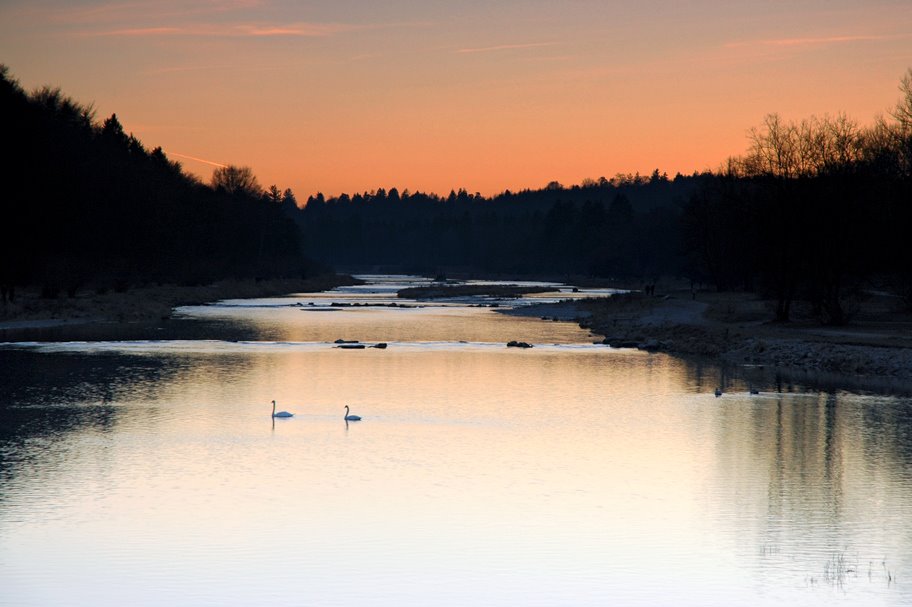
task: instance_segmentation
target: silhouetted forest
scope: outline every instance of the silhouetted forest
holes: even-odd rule
[[[39,285],[44,296],[73,295],[82,288],[123,290],[134,284],[164,282],[195,285],[223,278],[293,277],[308,271],[300,250],[300,233],[281,210],[282,204],[295,206],[291,192],[279,193],[275,186],[265,193],[247,168],[229,167],[217,170],[209,186],[186,174],[158,148],[148,151],[138,139],[126,133],[115,115],[96,123],[93,109],[66,97],[59,89],[43,88],[27,94],[0,65],[0,113],[2,117],[4,146],[2,229],[0,236],[0,284],[5,298],[13,286]]]
[[[881,291],[900,297],[908,309],[912,309],[912,254],[907,247],[912,229],[912,69],[899,85],[903,96],[888,118],[878,118],[872,126],[863,128],[843,115],[786,122],[776,115],[768,115],[762,126],[752,131],[750,148],[745,156],[732,159],[690,199],[682,217],[683,252],[689,257],[685,274],[720,288],[756,291],[776,302],[775,316],[779,320],[790,320],[795,302],[808,303],[812,314],[825,324],[844,324],[859,307],[866,292]]]
[[[320,194],[309,197],[303,209],[287,208],[301,228],[307,253],[329,263],[360,267],[370,266],[429,273],[454,271],[531,275],[586,275],[651,283],[661,276],[684,277],[722,290],[745,289],[776,300],[776,319],[789,320],[794,301],[806,302],[814,315],[826,324],[843,324],[857,308],[865,290],[883,290],[899,296],[912,308],[912,257],[905,245],[912,228],[912,69],[899,85],[903,96],[888,118],[878,118],[872,127],[862,127],[843,115],[786,123],[773,113],[752,133],[747,154],[729,160],[718,171],[670,178],[656,170],[651,176],[627,175],[592,180],[567,188],[554,181],[542,189],[486,197],[461,190],[445,196],[393,189],[327,198]]]
[[[139,140],[125,133],[115,114],[97,124],[92,110],[47,87],[28,94],[0,67],[0,105],[8,160],[4,164],[3,230],[0,236],[0,282],[5,290],[13,285],[40,285],[47,297],[84,288],[118,289],[142,282],[203,283],[226,277],[282,277],[302,275],[314,263],[426,273],[455,272],[540,276],[581,275],[652,283],[661,276],[682,277],[723,290],[745,289],[775,300],[777,319],[789,320],[796,302],[806,304],[823,323],[846,323],[866,292],[878,290],[898,296],[912,309],[912,257],[905,246],[912,224],[912,71],[900,81],[901,98],[889,115],[864,128],[843,115],[786,122],[773,113],[752,134],[746,155],[728,160],[718,171],[669,178],[657,169],[650,176],[620,175],[566,187],[554,181],[543,188],[487,197],[460,190],[446,196],[391,188],[329,198],[317,193],[299,206],[290,190],[262,189],[248,168],[230,166],[216,169],[208,186],[188,175],[159,148],[147,151]]]
[[[325,199],[321,193],[310,197],[302,210],[291,213],[302,228],[307,253],[328,263],[350,266],[378,266],[416,272],[436,273],[450,271],[496,273],[515,275],[569,274],[629,278],[649,277],[679,271],[679,219],[687,200],[713,177],[709,174],[670,178],[656,170],[650,177],[619,175],[609,180],[603,178],[567,188],[554,181],[541,190],[508,191],[491,198],[461,190],[450,192],[448,196],[389,189]]]

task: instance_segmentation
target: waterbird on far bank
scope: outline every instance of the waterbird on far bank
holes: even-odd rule
[[[276,401],[272,400],[273,407],[272,418],[289,418],[294,416],[294,414],[286,411],[282,411],[276,412]]]
[[[749,393],[752,395],[758,395],[760,391],[752,386],[750,386],[749,389]]]
[[[714,393],[716,397],[720,397],[721,396],[723,392],[722,392],[721,388],[716,388],[714,392]]]
[[[345,407],[345,413],[346,411],[344,418],[345,421],[359,421],[363,418],[357,415],[353,415],[349,414],[349,407],[347,404]]]

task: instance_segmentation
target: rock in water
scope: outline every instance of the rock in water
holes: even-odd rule
[[[534,346],[526,342],[518,341],[514,341],[507,342],[507,347],[526,348],[531,348]]]

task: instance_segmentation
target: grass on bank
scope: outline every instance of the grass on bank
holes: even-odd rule
[[[339,286],[361,284],[359,280],[347,275],[333,274],[325,274],[304,279],[226,280],[200,286],[150,285],[132,288],[122,292],[97,293],[88,291],[79,294],[74,297],[42,298],[38,289],[28,289],[18,290],[14,301],[0,304],[0,321],[60,320],[73,321],[112,321],[121,322],[144,321],[167,319],[175,307],[186,305],[197,305],[225,299],[234,299],[276,296],[293,293],[326,291]]]

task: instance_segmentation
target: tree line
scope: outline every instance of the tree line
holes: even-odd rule
[[[392,189],[326,198],[321,193],[309,197],[303,209],[287,208],[303,232],[306,252],[327,262],[354,267],[380,267],[430,273],[453,270],[521,275],[587,275],[652,283],[660,276],[685,277],[721,290],[744,289],[774,300],[776,319],[790,320],[795,302],[803,302],[823,323],[842,324],[850,318],[865,290],[884,290],[900,297],[912,308],[912,256],[904,245],[912,229],[912,69],[900,83],[902,97],[890,114],[865,127],[843,115],[788,122],[773,113],[751,132],[748,153],[728,160],[718,170],[670,179],[656,169],[651,176],[626,175],[587,181],[568,188],[554,181],[543,188],[487,197],[460,190],[445,196]]]
[[[186,173],[158,147],[149,151],[133,134],[127,134],[115,114],[97,123],[93,108],[79,103],[49,86],[28,93],[10,76],[6,67],[0,65],[0,111],[6,160],[2,163],[4,188],[0,237],[0,281],[6,298],[13,286],[37,285],[44,296],[73,295],[82,288],[122,290],[139,283],[201,284],[228,277],[249,278],[296,276],[309,270],[301,254],[300,233],[280,207],[294,203],[290,190],[280,194],[274,185],[268,192],[260,188],[249,169],[228,166],[217,170],[209,186]]]
[[[865,290],[879,289],[902,297],[912,309],[912,256],[904,248],[912,223],[912,69],[900,82],[901,98],[889,114],[864,127],[842,115],[788,122],[773,114],[751,132],[749,150],[713,171],[670,177],[656,169],[650,176],[623,174],[566,187],[554,181],[539,189],[485,196],[460,189],[443,196],[394,188],[326,198],[318,192],[299,205],[290,189],[262,188],[249,168],[230,166],[216,168],[208,185],[187,174],[158,147],[150,151],[121,125],[115,114],[97,123],[93,110],[48,87],[28,93],[0,65],[0,109],[6,150],[0,238],[0,284],[5,295],[13,285],[38,285],[45,296],[73,295],[82,288],[119,289],[147,282],[200,284],[227,277],[254,278],[297,276],[328,265],[432,273],[460,272],[539,276],[583,275],[654,283],[661,276],[685,277],[721,290],[745,289],[773,299],[778,320],[791,319],[796,302],[804,303],[823,323],[846,323]]]
[[[755,290],[774,301],[777,320],[790,320],[795,302],[807,303],[812,314],[825,324],[844,324],[858,308],[865,291],[880,290],[902,298],[907,308],[912,308],[912,257],[906,244],[912,229],[912,69],[900,82],[902,97],[888,117],[879,117],[867,128],[842,115],[789,122],[772,113],[751,135],[747,154],[729,160],[690,200],[682,216],[683,252],[689,256],[686,274],[720,288]]]
[[[635,278],[659,275],[677,267],[679,238],[678,219],[687,200],[711,175],[676,176],[671,179],[655,170],[651,176],[619,175],[611,179],[588,180],[568,188],[554,181],[542,189],[500,193],[492,198],[460,190],[441,196],[431,193],[379,189],[369,192],[325,198],[321,193],[309,197],[303,208],[290,211],[303,232],[306,254],[329,263],[349,267],[382,267],[414,272],[435,273],[451,271],[494,273],[517,275],[568,274]]]

